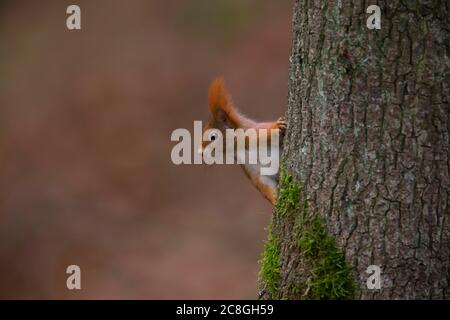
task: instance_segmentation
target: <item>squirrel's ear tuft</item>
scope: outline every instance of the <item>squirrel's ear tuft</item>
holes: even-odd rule
[[[212,115],[215,116],[219,109],[226,112],[229,106],[229,96],[227,91],[225,85],[223,78],[216,78],[211,84],[209,90],[208,101],[209,109]]]
[[[232,127],[232,122],[230,116],[233,111],[233,106],[230,97],[226,88],[223,78],[216,78],[211,84],[209,90],[208,103],[210,112],[213,118],[222,123],[226,127]]]

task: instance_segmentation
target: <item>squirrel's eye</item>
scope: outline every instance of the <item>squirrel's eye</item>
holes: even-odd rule
[[[212,141],[215,141],[217,137],[217,133],[212,133],[210,137],[211,142]]]

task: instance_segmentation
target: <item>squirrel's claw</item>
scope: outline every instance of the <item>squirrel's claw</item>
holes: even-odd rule
[[[280,130],[280,135],[284,135],[284,132],[285,134],[287,128],[287,124],[284,117],[280,117],[276,122],[276,128]]]

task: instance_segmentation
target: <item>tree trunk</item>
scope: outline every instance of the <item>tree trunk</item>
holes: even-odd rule
[[[260,284],[260,298],[279,299],[448,299],[450,295],[450,181],[449,177],[450,159],[449,145],[450,119],[449,25],[450,7],[447,1],[406,0],[402,1],[297,1],[294,8],[293,41],[290,71],[287,118],[288,128],[284,143],[283,161],[277,203],[261,263]],[[366,21],[370,14],[365,11],[370,4],[378,4],[381,9],[381,30],[367,28]],[[368,288],[367,283],[370,274],[366,272],[370,264],[381,267],[381,289]]]

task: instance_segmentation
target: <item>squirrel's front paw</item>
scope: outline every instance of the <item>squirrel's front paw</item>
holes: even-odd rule
[[[285,134],[287,126],[287,124],[284,117],[280,117],[276,122],[276,128],[280,130],[280,135],[283,136]]]

